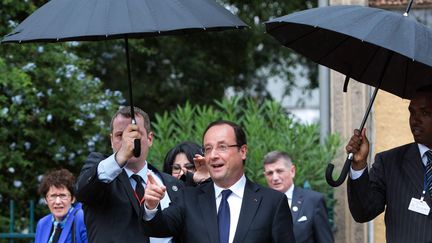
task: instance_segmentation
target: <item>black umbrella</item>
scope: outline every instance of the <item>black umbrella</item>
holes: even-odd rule
[[[91,41],[121,38],[125,40],[125,49],[128,78],[132,123],[136,123],[133,110],[132,85],[130,70],[128,39],[169,35],[178,35],[196,32],[215,31],[230,29],[243,28],[248,26],[229,11],[212,0],[51,0],[28,17],[9,34],[5,36],[1,43],[18,42],[16,43],[35,42]],[[138,138],[135,142],[134,154],[137,158],[141,152]]]
[[[408,17],[409,7],[404,15],[380,9],[360,6],[345,6],[341,5],[310,9],[298,12],[268,21],[266,25],[267,32],[273,36],[284,45],[309,58],[316,62],[346,75],[344,87],[345,92],[350,78],[376,87],[361,125],[360,130],[364,127],[367,118],[378,90],[382,89],[403,98],[411,98],[417,88],[425,85],[432,84],[432,30]],[[326,173],[327,182],[332,186],[339,186],[345,179],[352,161],[353,154],[349,154],[338,180],[334,181],[332,177],[333,164],[328,165]]]

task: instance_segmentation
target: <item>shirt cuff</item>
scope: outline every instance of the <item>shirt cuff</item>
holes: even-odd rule
[[[350,169],[350,177],[353,181],[354,180],[358,179],[362,175],[366,168],[364,168],[361,170],[354,170],[351,166]]]
[[[145,221],[149,221],[154,218],[158,210],[158,206],[151,210],[146,207],[144,203],[144,205],[145,213],[143,217],[143,218]]]
[[[98,179],[103,182],[108,183],[109,183],[115,179],[122,171],[122,167],[119,166],[115,159],[115,153],[103,160],[99,163],[97,169]]]

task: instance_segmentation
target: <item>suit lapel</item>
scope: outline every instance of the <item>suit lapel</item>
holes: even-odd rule
[[[219,237],[217,220],[216,207],[216,203],[214,190],[213,183],[207,183],[201,188],[202,192],[199,196],[198,194],[199,205],[204,223],[205,227],[207,231],[210,243],[219,243]]]
[[[51,217],[53,217],[52,213],[49,218],[45,222],[47,223],[42,225],[45,225],[41,228],[42,230],[42,236],[40,238],[42,242],[48,242],[48,241],[50,237],[51,229],[53,230],[55,229],[52,229],[53,225],[52,220],[51,222]],[[49,224],[49,228],[48,226]]]
[[[176,194],[180,188],[174,183],[166,178],[165,179],[165,175],[160,172],[156,168],[149,164],[148,165],[148,169],[152,171],[160,178],[164,186],[165,184],[166,188],[166,192],[167,192],[171,202],[172,201],[173,201],[176,195]]]
[[[406,174],[411,184],[412,188],[416,195],[420,196],[422,192],[424,184],[424,177],[425,169],[421,159],[419,150],[416,143],[412,143],[407,149],[402,161],[402,173]]]
[[[67,221],[64,226],[64,227],[61,232],[60,237],[58,242],[61,243],[65,243],[68,241],[66,241],[69,234],[70,233],[73,219],[74,218],[72,214],[74,213],[72,211],[70,216],[69,214]]]
[[[302,192],[298,187],[294,186],[293,195],[291,205],[291,211],[293,219],[293,222],[297,222],[299,215],[303,215],[301,214],[303,202],[303,196]]]
[[[121,174],[118,177],[120,182],[126,191],[127,197],[128,195],[129,200],[133,206],[134,209],[138,216],[140,212],[140,208],[137,200],[134,195],[134,191],[131,185],[128,177],[126,172],[123,170]]]
[[[243,242],[249,229],[249,227],[253,220],[255,216],[261,202],[262,196],[258,194],[259,187],[247,179],[246,182],[239,218],[233,242]]]

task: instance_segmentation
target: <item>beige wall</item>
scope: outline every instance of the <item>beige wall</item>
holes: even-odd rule
[[[347,93],[343,93],[342,90],[345,76],[333,71],[330,72],[331,80],[331,129],[332,133],[337,133],[341,135],[343,144],[336,159],[333,162],[335,165],[334,175],[339,175],[341,169],[346,159],[346,154],[344,149],[345,145],[351,136],[354,129],[359,127],[368,104],[368,98],[370,95],[370,87],[353,80],[349,84]],[[349,210],[347,201],[346,182],[335,189],[335,198],[337,202],[334,209],[334,219],[336,228],[335,237],[336,243],[367,243],[367,225],[357,223],[353,220]],[[371,118],[366,124],[366,128],[371,131]]]
[[[346,144],[354,129],[359,127],[368,103],[368,99],[370,91],[368,87],[353,80],[349,83],[349,88],[347,93],[343,93],[342,89],[345,76],[332,70],[330,74],[331,85],[330,89],[331,101],[331,132],[335,132],[340,134],[342,138],[343,144]],[[353,220],[348,208],[346,188],[346,182],[339,187],[335,188],[335,198],[337,202],[334,209],[334,217],[336,229],[335,236],[336,243],[367,243],[367,228],[365,224],[358,224]],[[334,162],[335,168],[334,174],[338,176],[347,156],[342,147],[338,155]],[[368,0],[329,0],[329,5],[339,5],[343,4],[359,5],[368,6]],[[368,126],[369,122],[365,125]]]

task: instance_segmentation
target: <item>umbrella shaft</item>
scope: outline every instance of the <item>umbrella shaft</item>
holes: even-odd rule
[[[131,109],[131,119],[133,124],[136,124],[135,117],[134,107],[133,103],[132,86],[130,63],[129,49],[128,44],[128,38],[129,37],[125,36],[125,50],[127,69],[128,80],[129,92],[129,102]]]

